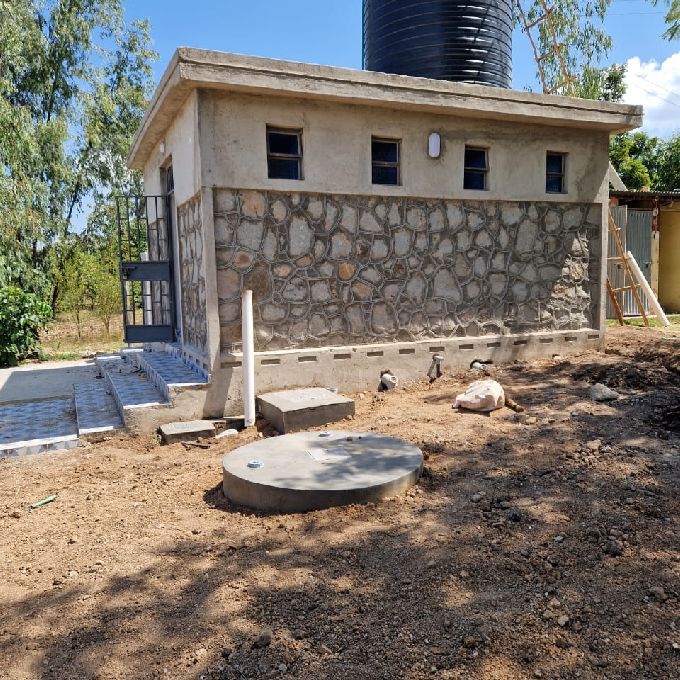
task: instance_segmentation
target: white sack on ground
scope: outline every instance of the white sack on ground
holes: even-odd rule
[[[381,381],[383,385],[386,390],[390,390],[395,389],[398,385],[398,378],[392,374],[388,372],[384,372],[381,376]]]
[[[505,395],[503,387],[497,382],[493,380],[480,380],[471,384],[464,393],[457,396],[453,407],[458,407],[473,411],[487,412],[496,410],[504,407],[505,403]]]

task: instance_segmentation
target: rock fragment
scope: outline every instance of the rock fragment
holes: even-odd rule
[[[252,647],[255,649],[268,647],[271,643],[273,638],[273,631],[268,628],[264,628],[260,633],[253,643]]]
[[[616,539],[612,539],[607,542],[603,551],[610,556],[614,557],[618,557],[622,555],[624,550],[623,543]]]
[[[600,383],[596,383],[591,388],[590,392],[592,400],[598,402],[604,402],[617,400],[620,396],[617,392]]]

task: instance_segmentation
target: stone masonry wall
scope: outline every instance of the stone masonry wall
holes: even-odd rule
[[[205,354],[207,350],[206,285],[203,270],[203,244],[200,193],[177,208],[178,235],[179,245],[181,297],[183,332],[183,344],[191,346],[201,354]]]
[[[215,189],[214,210],[220,322],[223,348],[240,341],[240,295],[243,287],[254,290],[256,345],[258,350],[382,342],[540,331],[573,330],[595,326],[599,299],[601,206],[588,204],[418,200],[413,198],[344,196]]]

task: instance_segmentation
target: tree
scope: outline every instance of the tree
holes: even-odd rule
[[[79,242],[75,241],[73,245],[66,245],[58,255],[60,263],[57,279],[59,294],[57,301],[58,309],[69,314],[75,323],[79,340],[82,335],[82,313],[92,288],[92,270],[96,262],[92,256],[84,251]]]
[[[539,21],[536,27],[538,55],[540,62],[537,75],[543,75],[547,91],[567,93],[571,89],[565,78],[572,74],[582,74],[589,68],[593,68],[608,52],[613,44],[611,38],[601,26],[612,0],[561,0],[557,2],[551,2],[551,21]],[[545,3],[538,0],[519,0],[529,22],[538,21],[545,13]],[[575,84],[575,88],[578,95],[579,84]]]
[[[585,65],[576,88],[576,94],[583,98],[614,102],[620,102],[624,97],[626,90],[625,76],[626,64],[615,64],[604,68],[597,68]]]
[[[629,190],[640,190],[648,188],[658,191],[672,191],[680,189],[680,134],[666,141],[650,136],[643,132],[634,132],[615,136],[610,143],[610,159]]]
[[[680,0],[663,0],[668,8],[668,10],[664,20],[669,27],[663,35],[663,37],[669,40],[675,39],[680,37]],[[659,4],[660,0],[651,0],[656,7]]]
[[[680,133],[663,144],[660,151],[658,164],[656,188],[662,191],[680,191]]]
[[[0,283],[12,283],[51,299],[54,307],[61,293],[56,282],[65,280],[62,261],[51,254],[61,241],[69,239],[74,216],[87,204],[101,205],[111,193],[139,187],[140,179],[126,170],[125,161],[132,137],[143,115],[151,85],[151,61],[156,57],[150,48],[149,26],[146,22],[124,23],[122,0],[0,0],[0,189]]]
[[[101,270],[96,284],[94,302],[94,310],[98,317],[103,323],[105,327],[107,335],[110,335],[110,325],[113,318],[121,315],[121,290],[119,277],[105,270]]]

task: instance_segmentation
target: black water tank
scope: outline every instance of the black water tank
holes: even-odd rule
[[[513,7],[513,0],[364,0],[363,15],[363,53],[364,68],[374,71],[502,87],[511,87]]]

